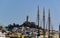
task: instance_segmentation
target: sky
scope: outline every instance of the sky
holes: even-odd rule
[[[46,26],[48,23],[48,10],[50,7],[51,19],[51,25],[55,28],[53,29],[58,30],[58,27],[60,23],[60,0],[0,0],[0,25],[3,24],[1,25],[6,25],[15,23],[18,24],[22,24],[25,20],[26,22],[26,17],[28,14],[29,18],[30,23],[31,22],[35,22],[36,24],[37,20],[36,22],[37,18],[37,8],[39,4],[40,17],[40,25],[42,25],[42,18],[43,12],[43,8],[45,8],[46,22]]]

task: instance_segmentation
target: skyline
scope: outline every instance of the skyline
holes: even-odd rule
[[[59,21],[60,17],[59,18],[60,14],[59,16],[60,12],[59,14],[60,10],[59,12],[60,8],[60,4],[59,6],[60,2],[59,3],[60,0],[46,0],[48,1],[44,0],[0,0],[0,24],[6,25],[14,23],[18,24],[22,24],[26,19],[27,14],[29,17],[29,21],[34,22],[36,22],[37,16],[37,11],[38,9],[37,8],[39,4],[40,17],[40,23],[42,24],[43,19],[42,21],[43,15],[42,17],[43,13],[43,9],[45,6],[45,11],[46,15],[45,13],[46,17],[46,23],[49,21],[47,20],[48,18],[47,19],[48,15],[48,10],[50,7],[50,11],[51,15],[50,13],[51,17],[51,22],[53,26],[54,24],[54,29],[58,30],[58,27],[60,23],[60,19]],[[55,27],[56,27],[56,28],[55,29]]]

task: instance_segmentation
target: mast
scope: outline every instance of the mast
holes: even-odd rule
[[[50,9],[47,11],[49,12],[48,15],[48,38],[50,38]]]
[[[45,8],[43,8],[43,38],[45,38]]]

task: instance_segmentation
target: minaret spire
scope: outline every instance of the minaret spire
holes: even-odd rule
[[[43,8],[43,38],[45,38],[45,8]]]
[[[43,29],[45,29],[45,8],[43,8]]]
[[[38,22],[38,27],[39,25],[39,4],[38,6],[37,16]]]
[[[39,5],[38,8],[37,14],[38,24],[38,31],[37,38],[40,38],[40,34],[39,27]]]
[[[49,12],[48,15],[48,37],[50,38],[50,21],[51,23],[50,16],[50,9],[47,11]]]

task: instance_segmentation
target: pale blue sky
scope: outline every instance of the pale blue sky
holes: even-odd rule
[[[0,0],[0,24],[2,24],[7,25],[11,23],[12,24],[13,23],[22,24],[25,20],[27,15],[29,15],[30,18],[28,19],[31,21],[36,22],[37,14],[37,7],[39,4],[40,12],[40,21],[42,24],[42,18],[43,8],[44,6],[46,10],[46,20],[47,18],[48,14],[48,10],[50,7],[51,13],[51,23],[54,27],[54,29],[58,30],[58,26],[60,23],[60,0]],[[48,21],[47,19],[46,22],[47,24],[48,22]]]

